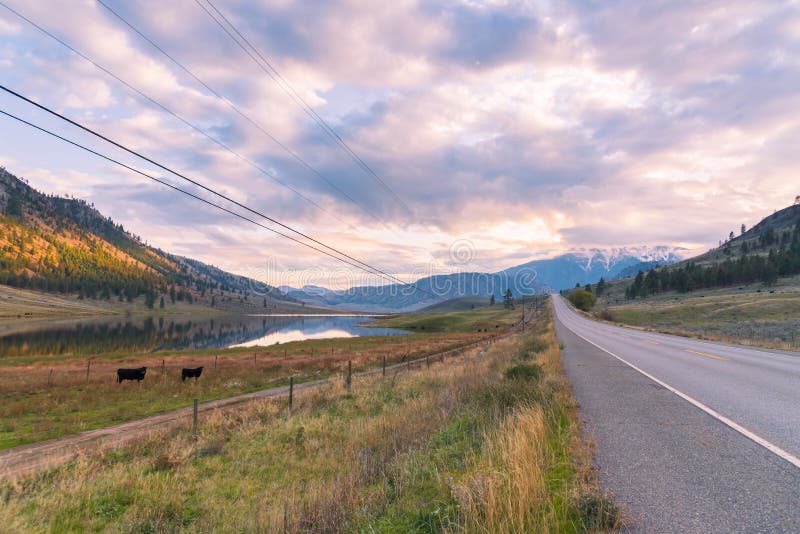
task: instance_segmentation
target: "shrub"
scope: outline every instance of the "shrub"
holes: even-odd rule
[[[542,369],[539,365],[521,364],[508,368],[505,372],[505,378],[508,380],[519,380],[534,381],[538,382],[544,374]]]
[[[549,344],[540,338],[531,338],[521,346],[517,353],[517,358],[523,360],[527,360],[536,354],[542,353],[548,348]]]
[[[581,289],[575,289],[569,293],[568,298],[573,305],[581,310],[588,311],[594,306],[596,298],[591,292]]]
[[[620,511],[609,495],[596,489],[591,489],[579,495],[576,505],[585,529],[589,531],[607,531],[618,528],[622,526],[621,515]]]

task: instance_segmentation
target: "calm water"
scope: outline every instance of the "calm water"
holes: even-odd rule
[[[195,320],[185,319],[93,319],[65,321],[36,321],[14,329],[0,331],[0,357],[73,354],[80,355],[168,350],[221,348],[239,346],[263,346],[297,340],[378,335],[393,335],[409,333],[401,330],[381,328],[367,328],[361,325],[370,321],[370,317],[270,316],[227,316]]]

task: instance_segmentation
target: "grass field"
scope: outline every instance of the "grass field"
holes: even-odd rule
[[[489,306],[490,304],[490,297],[462,297],[449,300],[432,305],[417,311],[416,313],[444,312],[465,311],[472,310]]]
[[[800,286],[797,279],[784,279],[780,285],[769,287],[758,285],[698,291],[683,294],[667,293],[643,299],[627,300],[607,297],[596,305],[594,313],[620,323],[708,339],[796,350],[800,349]]]
[[[290,417],[284,401],[252,403],[235,412],[216,413],[201,421],[198,443],[185,428],[143,438],[137,445],[98,456],[88,456],[52,472],[22,481],[0,483],[0,520],[8,532],[46,531],[195,532],[577,532],[608,529],[616,524],[619,515],[613,505],[597,488],[590,465],[590,456],[580,437],[574,403],[561,369],[558,345],[548,316],[542,316],[536,330],[506,338],[487,349],[475,349],[463,357],[385,377],[359,377],[347,391],[341,381],[298,395]]]
[[[119,423],[190,405],[195,398],[208,401],[281,385],[292,375],[299,381],[340,374],[350,360],[355,371],[380,365],[385,357],[389,364],[459,347],[504,331],[517,315],[499,306],[493,313],[467,312],[452,314],[432,314],[416,319],[420,329],[410,335],[361,337],[303,341],[258,348],[128,354],[104,354],[87,359],[68,355],[56,357],[26,356],[3,358],[0,363],[0,449],[43,440]],[[132,382],[116,384],[116,369],[122,367],[132,368],[148,366],[146,379],[140,383]],[[180,381],[180,368],[204,366],[203,375],[197,383]],[[471,324],[489,319],[502,326],[478,332],[471,331]],[[85,375],[89,365],[89,380]]]
[[[385,327],[406,329],[418,332],[481,332],[488,333],[501,331],[506,328],[519,324],[521,319],[521,308],[518,307],[514,310],[508,310],[501,304],[493,305],[464,312],[455,311],[435,312],[427,312],[408,314],[383,318],[377,321],[379,325]]]

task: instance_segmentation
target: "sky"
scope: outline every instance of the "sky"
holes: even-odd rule
[[[2,0],[0,7],[0,76],[5,86],[63,114],[240,203],[402,279],[455,271],[496,271],[534,259],[582,249],[666,245],[699,252],[716,245],[725,235],[792,203],[800,191],[800,3],[793,1],[500,1],[343,1],[233,0],[117,1],[53,0]],[[6,118],[0,116],[0,164],[44,192],[83,198],[150,244],[278,285],[339,287],[383,281]],[[0,108],[242,214],[243,210],[6,94],[0,94]],[[14,14],[9,7],[84,55],[80,56]],[[210,17],[216,7],[232,25],[225,31]],[[187,69],[189,74],[136,32],[132,26]],[[230,35],[253,44],[249,56]],[[313,118],[322,118],[331,135]]]

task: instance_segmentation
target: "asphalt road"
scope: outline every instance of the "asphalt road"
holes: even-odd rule
[[[558,295],[553,298],[557,331],[564,348],[564,368],[571,382],[588,437],[596,442],[595,459],[601,482],[628,514],[632,532],[800,532],[800,354],[729,345],[617,327],[592,321],[574,312]]]

